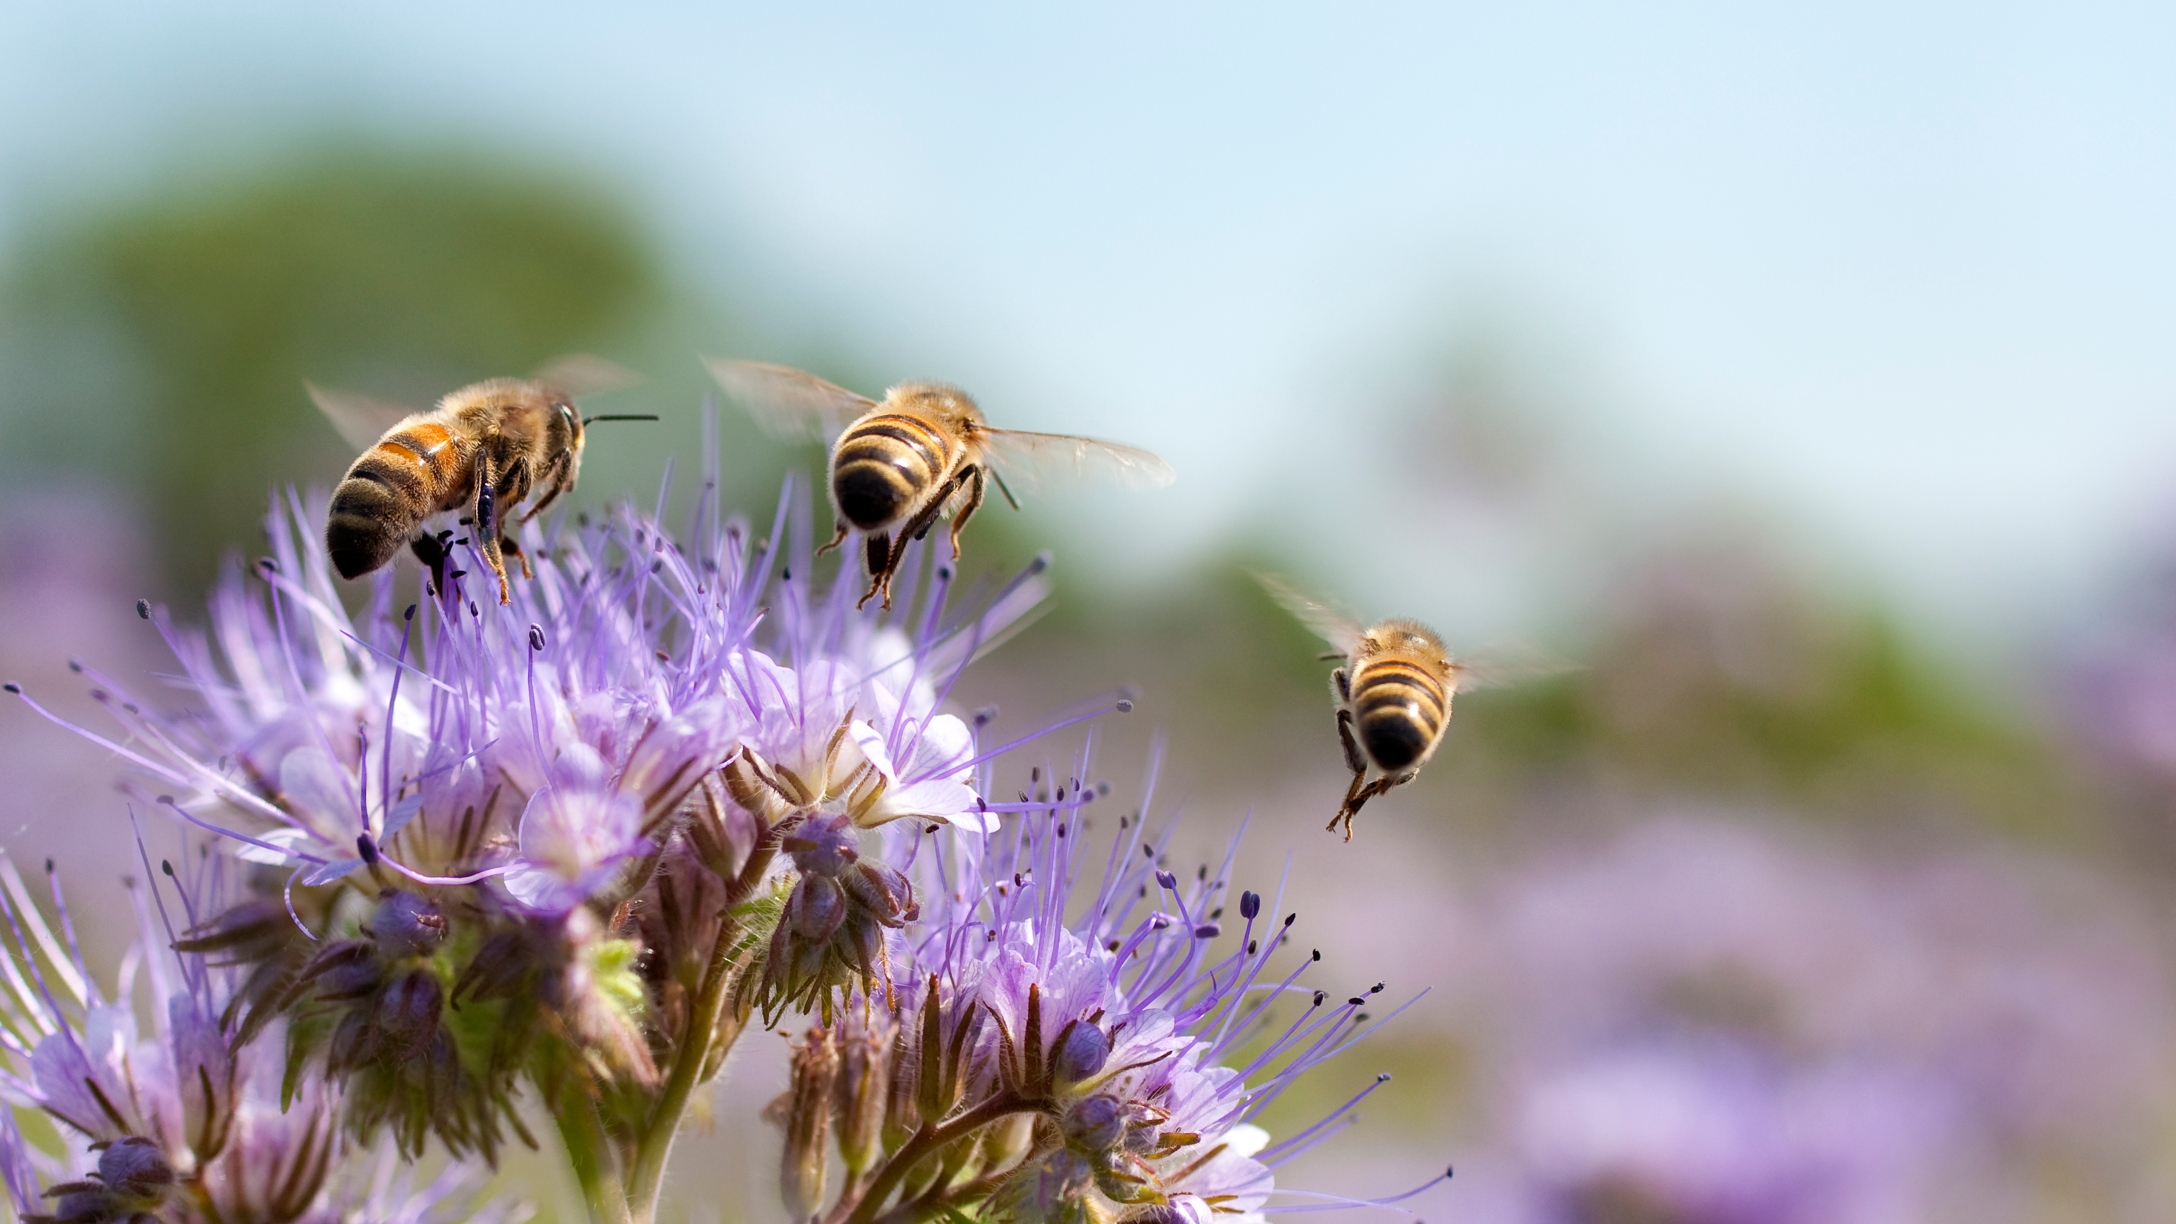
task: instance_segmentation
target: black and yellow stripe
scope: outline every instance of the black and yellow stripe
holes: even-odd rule
[[[426,515],[465,501],[469,489],[460,451],[450,430],[434,421],[422,421],[392,431],[356,460],[334,492],[327,524],[327,551],[342,577],[351,579],[379,568],[391,559]]]
[[[1359,666],[1350,684],[1350,705],[1358,737],[1369,758],[1386,773],[1404,769],[1421,760],[1440,735],[1448,716],[1448,699],[1443,684],[1432,672],[1413,662],[1393,657],[1366,661]]]
[[[865,532],[882,531],[912,512],[929,492],[940,484],[952,465],[956,445],[943,432],[918,416],[893,412],[875,413],[855,423],[840,437],[832,456],[832,489],[839,512],[854,527]]]

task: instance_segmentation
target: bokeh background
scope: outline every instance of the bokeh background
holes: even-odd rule
[[[190,602],[252,539],[269,487],[330,485],[350,458],[301,393],[304,378],[408,402],[583,349],[647,375],[609,408],[665,418],[595,435],[577,502],[656,497],[666,467],[700,455],[705,352],[799,363],[861,390],[932,375],[968,386],[1001,424],[1115,436],[1165,453],[1182,479],[1156,496],[1063,489],[976,522],[970,568],[1057,552],[1058,608],[989,662],[971,698],[1028,716],[1130,682],[1141,708],[1105,733],[1101,769],[1130,788],[1161,753],[1159,807],[1205,855],[1251,812],[1241,874],[1287,886],[1335,973],[1423,997],[1341,1067],[1352,1086],[1393,1071],[1354,1129],[1288,1179],[1343,1194],[1388,1194],[1455,1160],[1459,1177],[1410,1204],[1438,1224],[1877,1224],[1906,1221],[2168,1221],[2176,1205],[2176,197],[2176,18],[2149,5],[877,6],[278,5],[0,5],[0,668],[70,712],[88,710],[69,658],[139,675],[163,665],[132,601]],[[1349,847],[1320,831],[1343,781],[1315,646],[1246,577],[1273,568],[1363,611],[1426,618],[1462,647],[1523,641],[1581,665],[1557,679],[1463,699],[1443,751],[1418,783],[1371,805]],[[92,891],[134,861],[111,761],[13,707],[0,708],[0,842]],[[776,1138],[748,1117],[775,1088],[775,1058],[758,1049],[736,1064],[712,1128],[681,1150],[673,1195],[690,1220],[769,1220]],[[756,511],[821,455],[768,442],[728,406],[719,425],[729,501]],[[552,1217],[570,1202],[540,1160],[508,1174]],[[1345,1095],[1336,1081],[1282,1107],[1288,1127]]]

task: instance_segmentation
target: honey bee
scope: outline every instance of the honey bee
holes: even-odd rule
[[[852,529],[863,533],[865,565],[872,582],[858,607],[881,594],[886,608],[890,607],[890,584],[910,540],[922,539],[940,519],[951,518],[949,540],[954,561],[960,556],[959,533],[983,502],[986,483],[993,483],[1016,510],[1019,504],[1004,479],[1093,470],[1138,487],[1161,487],[1174,479],[1168,463],[1146,450],[1091,438],[993,428],[967,393],[940,383],[904,383],[889,389],[880,403],[802,371],[768,363],[713,359],[708,364],[719,383],[775,432],[788,437],[836,437],[829,460],[829,487],[837,525],[835,535],[818,553],[838,548]]]
[[[1330,679],[1340,740],[1352,779],[1340,809],[1325,828],[1333,831],[1343,824],[1345,841],[1352,840],[1352,820],[1367,800],[1414,779],[1439,746],[1452,714],[1454,695],[1476,688],[1495,687],[1562,672],[1563,664],[1531,653],[1502,647],[1482,655],[1453,657],[1438,633],[1415,620],[1387,619],[1365,627],[1351,614],[1301,594],[1273,575],[1256,575],[1274,599],[1334,648],[1322,658],[1342,660]]]
[[[494,378],[450,392],[429,412],[309,385],[311,397],[351,445],[365,447],[333,492],[326,530],[327,553],[342,578],[353,579],[386,565],[405,543],[433,571],[434,589],[442,588],[451,532],[423,533],[417,529],[434,513],[466,508],[465,523],[498,581],[500,603],[510,601],[505,556],[512,555],[528,578],[530,568],[507,524],[508,515],[539,487],[543,494],[519,521],[526,522],[576,486],[587,425],[599,420],[658,419],[653,415],[579,416],[572,402],[576,396],[632,383],[630,374],[596,358],[568,358],[557,362],[532,379]]]

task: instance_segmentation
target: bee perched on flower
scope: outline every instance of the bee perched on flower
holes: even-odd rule
[[[411,605],[382,570],[359,611],[342,604],[299,497],[274,505],[270,557],[219,587],[201,633],[138,605],[177,656],[188,705],[166,710],[90,672],[117,731],[82,729],[130,762],[144,803],[178,822],[230,885],[192,900],[165,946],[220,976],[201,1004],[206,1048],[283,1079],[322,1122],[319,1144],[492,1163],[510,1141],[541,1147],[537,1123],[546,1114],[595,1220],[646,1224],[657,1216],[673,1139],[746,1030],[803,1024],[789,1092],[773,1111],[787,1136],[779,1192],[796,1217],[828,1212],[831,1224],[917,1224],[952,1211],[1014,1221],[1251,1217],[1266,1209],[1277,1164],[1335,1127],[1303,1132],[1274,1147],[1251,1119],[1293,1079],[1354,1040],[1365,992],[1343,1007],[1270,974],[1286,929],[1245,893],[1237,947],[1219,950],[1222,878],[1181,882],[1143,855],[1140,825],[1122,823],[1123,854],[1085,911],[1072,903],[1090,788],[993,800],[997,771],[1045,732],[1131,706],[1116,699],[995,748],[946,702],[967,666],[1010,634],[1046,593],[1043,559],[967,601],[938,551],[913,542],[897,558],[892,608],[861,609],[851,572],[816,581],[806,523],[790,483],[767,533],[702,514],[682,541],[636,511],[516,529],[534,573],[501,603],[477,597],[456,561]],[[49,1184],[102,1219],[168,1211],[155,1167],[129,1148]],[[94,1141],[159,1136],[80,1100],[59,1080],[52,1110]],[[177,1187],[189,1187],[193,1158],[166,1144]],[[1278,1035],[1282,1005],[1313,997]]]

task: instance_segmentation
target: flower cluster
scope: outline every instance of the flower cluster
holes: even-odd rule
[[[893,1007],[866,996],[833,1024],[812,1028],[795,1055],[791,1089],[776,1107],[786,1134],[781,1190],[797,1216],[814,1215],[826,1200],[827,1130],[835,1127],[844,1183],[833,1219],[925,1219],[973,1211],[1025,1224],[1137,1221],[1164,1224],[1259,1219],[1274,1188],[1274,1168],[1331,1135],[1384,1076],[1328,1118],[1277,1145],[1253,1119],[1291,1082],[1357,1041],[1379,982],[1339,1001],[1301,981],[1319,958],[1286,954],[1290,969],[1271,973],[1296,919],[1249,890],[1239,894],[1235,930],[1225,932],[1227,878],[1204,865],[1182,882],[1135,816],[1120,816],[1110,838],[1093,839],[1087,814],[1098,793],[1075,780],[1020,798],[1032,816],[997,830],[913,846],[913,832],[891,834],[892,857],[907,861],[925,912],[895,955],[895,972],[919,984]]]
[[[1100,833],[1110,852],[1090,902],[1086,810],[1099,792],[1073,781],[993,802],[998,768],[1044,733],[1131,706],[1116,698],[995,748],[984,743],[994,713],[964,719],[946,708],[965,667],[1020,626],[1045,592],[1041,558],[1012,580],[956,600],[952,568],[916,545],[890,611],[856,607],[854,574],[815,584],[805,503],[790,485],[765,537],[701,504],[682,544],[634,510],[537,531],[522,543],[535,571],[505,607],[470,598],[467,572],[444,562],[417,603],[401,606],[396,575],[381,572],[359,614],[344,608],[298,497],[274,506],[271,555],[219,588],[203,635],[139,604],[174,650],[197,708],[166,712],[89,673],[120,731],[94,735],[152,780],[142,797],[240,861],[249,887],[223,905],[193,904],[171,947],[222,975],[217,998],[197,997],[191,1049],[256,1064],[284,1045],[284,1073],[353,1145],[384,1142],[412,1158],[434,1138],[455,1156],[492,1160],[509,1137],[534,1145],[523,1102],[542,1099],[597,1219],[651,1218],[674,1133],[745,1027],[810,1017],[777,1118],[786,1132],[782,1193],[794,1216],[902,1224],[964,1213],[1017,1221],[1255,1217],[1265,1210],[1277,1163],[1332,1132],[1347,1111],[1274,1147],[1253,1119],[1287,1084],[1355,1039],[1369,991],[1338,1005],[1273,965],[1293,920],[1244,892],[1234,933],[1223,936],[1224,873],[1177,879],[1135,815]],[[128,1212],[155,1188],[128,1163],[149,1122],[60,1104],[53,1115],[108,1146],[115,1167],[62,1189]],[[833,1145],[846,1179],[826,1194]]]
[[[60,1147],[32,1145],[9,1113],[0,1114],[0,1165],[17,1213],[27,1222],[183,1221],[198,1224],[251,1219],[323,1224],[352,1220],[499,1224],[527,1218],[527,1209],[511,1202],[478,1200],[479,1171],[456,1164],[421,1184],[388,1147],[361,1151],[339,1134],[340,1089],[314,1078],[282,1090],[279,1060],[267,1049],[237,1044],[221,1016],[237,984],[237,973],[198,954],[172,952],[164,898],[132,885],[140,938],[114,994],[105,993],[83,960],[56,884],[51,895],[60,930],[41,913],[11,861],[0,855],[0,911],[7,921],[7,989],[0,994],[0,1082],[11,1102],[34,1107],[58,1127]],[[212,859],[190,880],[169,871],[185,914],[201,912],[223,894],[224,864]],[[151,1033],[140,1032],[132,994],[140,971],[154,1018]]]

